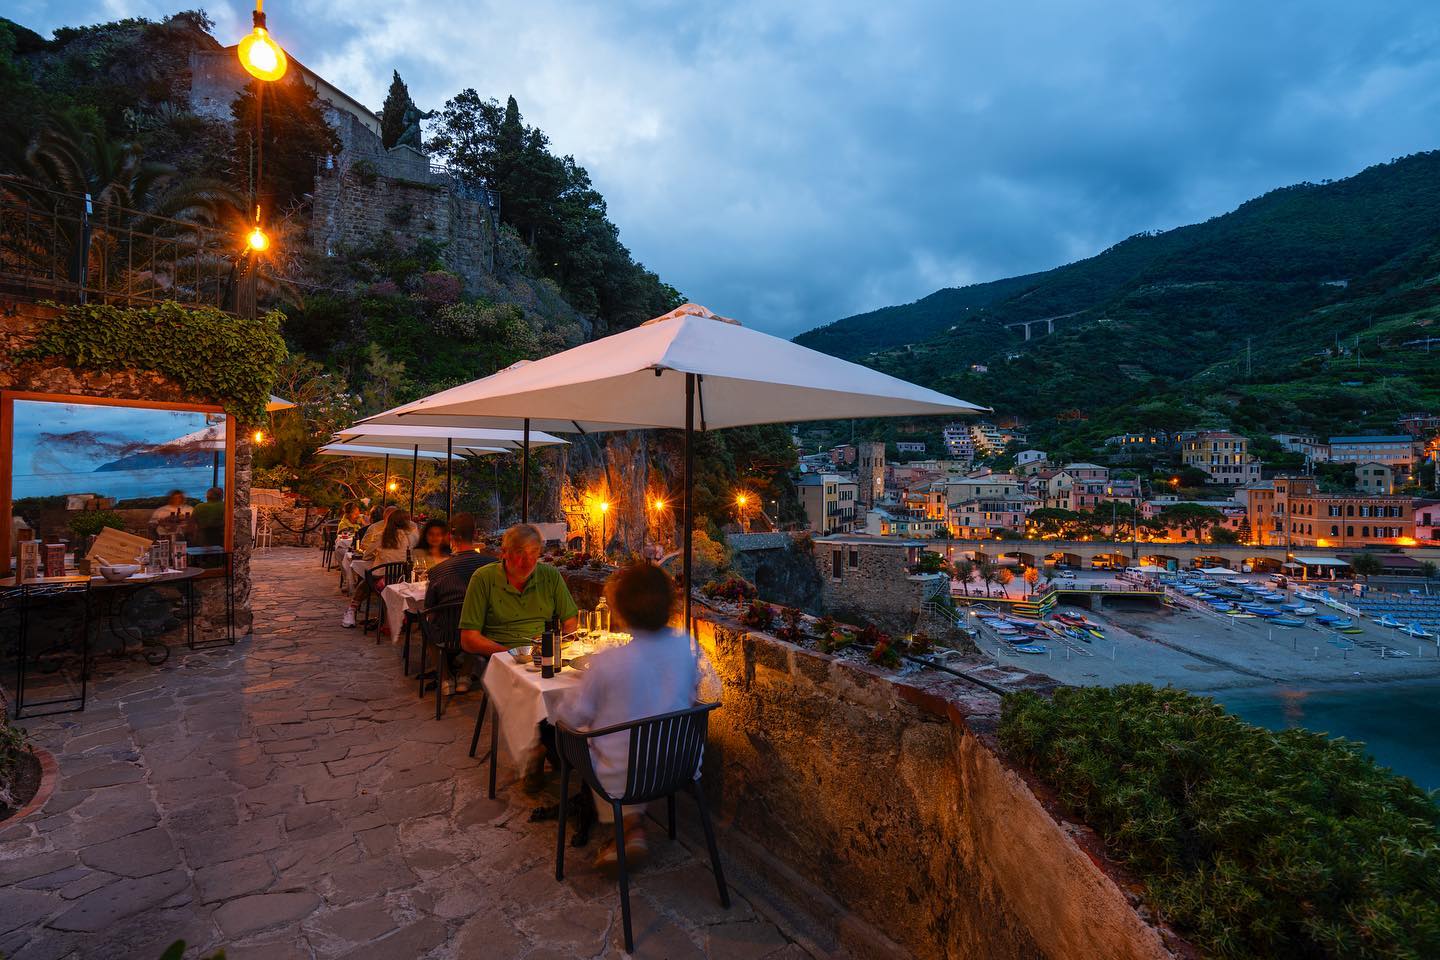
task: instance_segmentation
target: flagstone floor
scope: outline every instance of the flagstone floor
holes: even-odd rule
[[[594,847],[570,852],[564,884],[553,878],[554,824],[527,822],[535,801],[523,795],[502,762],[498,800],[485,799],[485,765],[467,755],[478,694],[457,697],[439,722],[399,669],[397,648],[338,626],[344,600],[313,549],[276,548],[254,561],[256,634],[231,648],[193,652],[178,647],[158,670],[139,662],[105,663],[85,713],[25,722],[35,741],[57,756],[62,777],[44,809],[0,831],[0,956],[18,960],[157,958],[174,939],[185,939],[194,958],[223,947],[229,960],[313,958],[593,958],[623,956],[616,886],[588,865]],[[720,908],[709,869],[652,823],[652,860],[631,887],[638,957],[800,958],[808,955],[737,894],[729,911]]]

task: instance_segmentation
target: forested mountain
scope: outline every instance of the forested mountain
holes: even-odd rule
[[[1204,223],[1130,238],[1094,257],[1045,272],[936,293],[915,303],[847,318],[799,336],[796,341],[875,366],[1031,421],[1040,440],[1074,444],[1078,452],[1105,435],[1143,426],[1172,429],[1223,424],[1247,431],[1386,428],[1398,412],[1440,404],[1440,359],[1407,342],[1440,336],[1440,153],[1430,151],[1375,166],[1345,180],[1280,188]],[[1057,316],[1054,334],[1026,340],[1005,324]]]

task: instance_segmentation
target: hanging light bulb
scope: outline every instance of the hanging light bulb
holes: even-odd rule
[[[253,442],[258,445],[265,443],[265,434],[263,430],[257,430],[253,433]]]
[[[252,19],[253,29],[238,45],[238,56],[244,69],[259,80],[273,82],[284,76],[288,66],[288,59],[282,48],[270,36],[266,28],[266,18],[262,8],[263,0],[257,0]]]
[[[256,206],[256,222],[252,230],[247,234],[246,241],[248,248],[257,253],[267,250],[270,244],[269,238],[260,225],[260,207]]]

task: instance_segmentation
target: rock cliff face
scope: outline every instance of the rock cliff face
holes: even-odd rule
[[[821,582],[811,553],[813,548],[807,535],[797,537],[787,533],[731,535],[727,541],[733,552],[732,564],[741,575],[755,585],[761,599],[801,609],[815,616],[823,615]]]

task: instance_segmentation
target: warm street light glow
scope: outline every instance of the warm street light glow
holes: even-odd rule
[[[398,482],[393,480],[388,483],[388,489],[390,492],[394,492],[398,490]]]
[[[653,502],[653,508],[657,511],[665,509],[665,500],[657,498]]]
[[[255,252],[262,252],[269,248],[269,238],[257,224],[247,236],[246,241],[249,248]]]
[[[606,501],[602,501],[599,505],[601,512],[604,513],[608,511],[610,504]]]
[[[254,433],[252,439],[255,444],[263,444],[265,440],[265,434],[263,430],[257,429]]]
[[[743,493],[737,495],[736,502],[739,507],[745,507],[748,501],[748,497]]]
[[[288,59],[282,48],[270,37],[266,28],[266,19],[262,9],[262,0],[258,0],[252,18],[253,30],[239,43],[237,52],[243,68],[258,80],[269,82],[279,80],[287,71]]]

